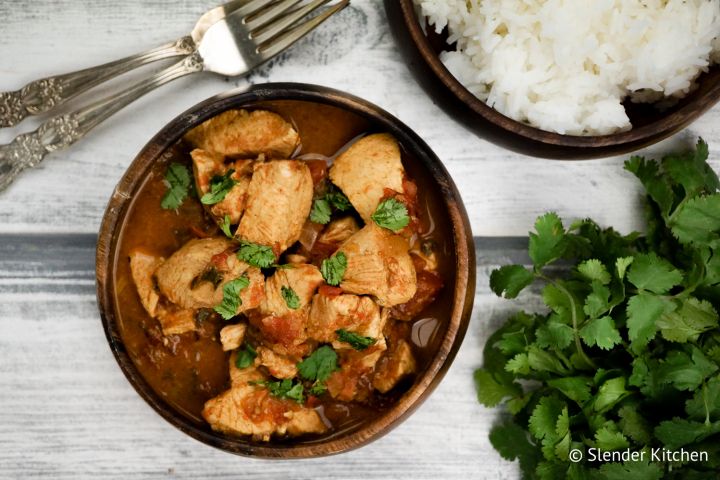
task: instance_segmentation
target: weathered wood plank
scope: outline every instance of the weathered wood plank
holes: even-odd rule
[[[380,0],[353,1],[352,6],[290,51],[248,78],[230,81],[210,75],[182,80],[148,96],[108,122],[71,150],[53,155],[37,170],[26,174],[5,193],[0,194],[0,232],[96,232],[107,201],[114,186],[135,154],[171,118],[208,96],[251,82],[290,81],[317,83],[345,90],[379,104],[406,122],[424,138],[446,164],[462,192],[476,236],[524,236],[536,216],[547,209],[557,210],[565,219],[590,216],[626,232],[640,227],[637,205],[639,186],[622,168],[622,157],[573,164],[535,159],[508,152],[479,139],[444,114],[416,84],[394,44]],[[23,8],[14,2],[0,2],[0,18],[4,19],[0,48],[0,89],[14,89],[39,76],[89,66],[165,42],[186,32],[199,14],[217,0],[169,0],[113,2],[106,0],[92,2],[37,0]],[[720,149],[720,108],[714,108],[682,135],[651,150],[661,151],[692,142],[701,134],[715,150]],[[0,143],[34,124],[30,122],[22,127],[0,131]],[[720,156],[713,154],[713,166],[720,170]]]
[[[151,477],[171,476],[177,478],[298,478],[331,479],[340,477],[369,479],[516,478],[516,466],[503,461],[490,446],[486,436],[498,413],[480,406],[475,399],[471,373],[481,362],[481,348],[490,332],[511,310],[520,307],[537,308],[538,296],[525,295],[516,303],[499,300],[487,288],[489,272],[498,264],[526,261],[526,239],[477,239],[478,287],[472,321],[462,348],[442,384],[408,421],[375,443],[346,455],[307,461],[253,461],[229,455],[196,442],[168,425],[139,398],[118,368],[106,343],[94,297],[94,235],[41,236],[0,236],[0,367],[0,478],[23,478],[44,476],[57,479]]]

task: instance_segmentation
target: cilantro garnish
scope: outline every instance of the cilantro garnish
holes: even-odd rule
[[[322,224],[326,224],[330,222],[332,212],[330,204],[325,198],[319,198],[314,200],[311,211],[310,216],[310,220],[315,223]]]
[[[161,201],[161,208],[170,210],[179,208],[189,193],[191,182],[191,177],[187,167],[178,163],[171,163],[168,168],[165,175],[165,181],[167,190]]]
[[[246,276],[242,276],[228,282],[223,287],[223,298],[222,303],[214,307],[214,310],[222,316],[226,320],[233,318],[237,313],[237,309],[242,305],[242,301],[240,297],[240,292],[249,286],[250,282],[249,278]]]
[[[238,350],[235,364],[237,368],[242,369],[246,368],[252,365],[257,355],[256,351],[249,343],[245,342],[243,348]]]
[[[235,170],[231,169],[221,176],[217,175],[212,178],[210,184],[210,191],[201,197],[201,203],[208,205],[212,205],[221,202],[237,182],[231,178]]]
[[[410,220],[407,208],[403,203],[393,198],[389,198],[384,200],[380,203],[375,211],[371,216],[372,220],[379,226],[390,230],[394,232],[398,232],[407,226]]]
[[[343,252],[339,252],[329,258],[323,260],[320,270],[323,277],[326,283],[333,286],[336,286],[340,284],[347,268],[347,258]]]
[[[295,310],[300,307],[300,299],[294,290],[290,287],[286,286],[281,286],[281,295],[285,301],[288,308]]]
[[[304,388],[301,382],[295,383],[290,379],[283,379],[285,380],[271,381],[255,381],[249,382],[250,384],[263,386],[267,388],[273,396],[283,399],[288,399],[293,400],[300,404],[304,403]]]
[[[512,299],[534,282],[543,282],[542,299],[549,313],[514,315],[487,340],[484,352],[484,365],[474,373],[479,402],[490,407],[504,402],[511,416],[490,431],[490,442],[506,460],[519,460],[523,478],[612,478],[643,479],[713,477],[719,464],[678,463],[663,460],[614,462],[570,462],[569,451],[591,446],[601,450],[638,452],[660,447],[672,450],[704,451],[720,441],[720,185],[717,176],[707,163],[708,147],[701,139],[695,151],[668,155],[658,162],[634,156],[624,166],[640,180],[646,191],[646,235],[634,234],[623,236],[611,228],[604,229],[588,218],[566,228],[557,214],[549,213],[538,218],[528,244],[531,265],[508,265],[491,272],[490,287],[497,295]],[[558,274],[558,266],[570,273]]]
[[[237,254],[237,258],[251,265],[260,268],[267,268],[273,266],[276,260],[275,255],[271,247],[265,246],[244,241],[240,241],[240,248]]]
[[[230,228],[231,226],[230,219],[229,215],[225,215],[222,221],[220,222],[219,226],[223,233],[229,238],[233,238],[233,235]]]
[[[351,209],[352,206],[348,199],[343,193],[336,190],[332,190],[315,199],[312,208],[310,215],[310,220],[315,223],[322,224],[326,224],[330,222],[333,210],[343,212]]]
[[[376,343],[376,339],[371,337],[363,336],[353,332],[348,331],[344,329],[339,329],[335,331],[339,341],[350,344],[350,346],[356,350],[361,351],[365,350]]]
[[[297,365],[298,371],[301,377],[305,380],[314,382],[309,392],[315,395],[319,395],[325,392],[325,382],[333,372],[339,370],[337,359],[337,355],[331,347],[326,345],[317,349],[309,356]]]

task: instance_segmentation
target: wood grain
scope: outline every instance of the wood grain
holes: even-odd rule
[[[15,236],[0,239],[0,390],[0,478],[25,478],[41,476],[57,479],[153,477],[192,478],[306,478],[419,479],[456,478],[517,479],[516,466],[502,460],[488,443],[487,432],[499,414],[476,403],[471,372],[481,364],[481,347],[491,331],[511,311],[520,307],[537,308],[538,296],[525,294],[517,303],[498,299],[488,291],[488,275],[494,266],[512,261],[526,262],[525,239],[487,239],[476,242],[478,286],[472,319],[465,341],[443,382],[424,404],[408,420],[386,436],[361,449],[335,457],[297,461],[266,461],[239,458],[201,444],[175,429],[149,408],[124,378],[107,345],[94,298],[94,235]],[[28,286],[21,294],[16,289],[21,283]],[[36,262],[39,257],[56,260]]]
[[[568,219],[590,216],[626,232],[639,228],[638,183],[622,170],[622,158],[618,157],[572,164],[536,159],[506,151],[479,138],[445,115],[425,94],[411,74],[391,37],[381,0],[355,0],[351,6],[288,52],[247,79],[229,81],[210,75],[181,80],[146,97],[119,114],[70,150],[52,155],[37,170],[25,173],[10,189],[0,195],[0,232],[97,232],[105,206],[117,181],[142,146],[168,121],[197,102],[232,87],[270,81],[294,81],[316,83],[345,90],[377,104],[399,117],[429,143],[453,176],[469,210],[475,236],[524,236],[539,213],[552,208]],[[0,17],[5,18],[0,41],[0,89],[15,89],[42,75],[72,70],[115,58],[160,44],[189,30],[196,16],[216,0],[94,1],[37,0],[20,9],[17,2],[0,1]],[[710,143],[713,167],[720,168],[720,122],[720,108],[715,107],[684,132],[648,151],[665,151],[693,142],[701,135]],[[0,143],[35,125],[31,120],[17,128],[0,131]]]

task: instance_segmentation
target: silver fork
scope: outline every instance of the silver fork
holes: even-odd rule
[[[51,118],[33,132],[19,135],[9,144],[0,146],[0,192],[8,187],[23,169],[36,166],[48,153],[68,147],[85,136],[87,132],[112,115],[145,94],[175,79],[194,73],[205,71],[233,77],[245,74],[286,49],[334,14],[347,6],[350,0],[344,0],[326,8],[312,18],[300,21],[331,0],[313,0],[293,10],[302,0],[253,0],[247,3],[246,8],[239,9],[219,20],[206,31],[196,50],[181,61],[118,93],[67,114]]]
[[[209,10],[200,17],[190,34],[175,41],[153,49],[112,62],[70,73],[43,78],[29,83],[19,90],[10,92],[0,92],[0,128],[14,126],[30,115],[36,115],[47,112],[65,103],[69,100],[106,81],[144,65],[164,59],[192,54],[210,26],[227,15],[242,7],[251,8],[254,0],[234,0]]]

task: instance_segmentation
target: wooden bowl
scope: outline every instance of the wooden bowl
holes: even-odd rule
[[[586,159],[627,153],[657,142],[683,129],[720,100],[720,67],[716,66],[698,78],[698,88],[671,108],[661,112],[649,105],[626,104],[626,110],[633,126],[630,131],[600,136],[582,136],[564,135],[545,131],[514,120],[494,110],[464,87],[449,71],[438,58],[441,51],[449,49],[445,41],[448,36],[435,34],[433,28],[428,28],[426,35],[417,16],[412,0],[385,0],[385,6],[391,27],[411,69],[428,94],[452,116],[478,135],[508,149],[533,156],[562,159]]]
[[[182,431],[200,441],[231,453],[248,456],[276,458],[293,458],[314,457],[339,453],[361,446],[383,435],[410,415],[428,396],[445,374],[461,343],[468,324],[474,298],[475,274],[474,246],[468,218],[457,189],[443,165],[423,140],[397,119],[378,107],[356,97],[324,87],[291,83],[256,86],[244,91],[233,91],[210,99],[195,106],[172,121],[147,144],[134,160],[117,186],[109,202],[100,229],[96,254],[97,292],[100,313],[110,347],[124,374],[143,399],[166,420]],[[134,364],[125,347],[119,326],[114,269],[118,261],[118,244],[121,226],[136,193],[153,166],[189,129],[230,108],[261,106],[266,101],[296,100],[324,104],[348,111],[363,118],[376,130],[392,133],[414,161],[408,167],[416,176],[419,171],[447,215],[443,220],[444,238],[448,238],[451,278],[446,278],[445,299],[440,307],[445,317],[433,341],[437,348],[426,362],[427,367],[418,374],[415,381],[390,408],[351,430],[320,439],[261,442],[223,435],[180,414],[149,386]]]

